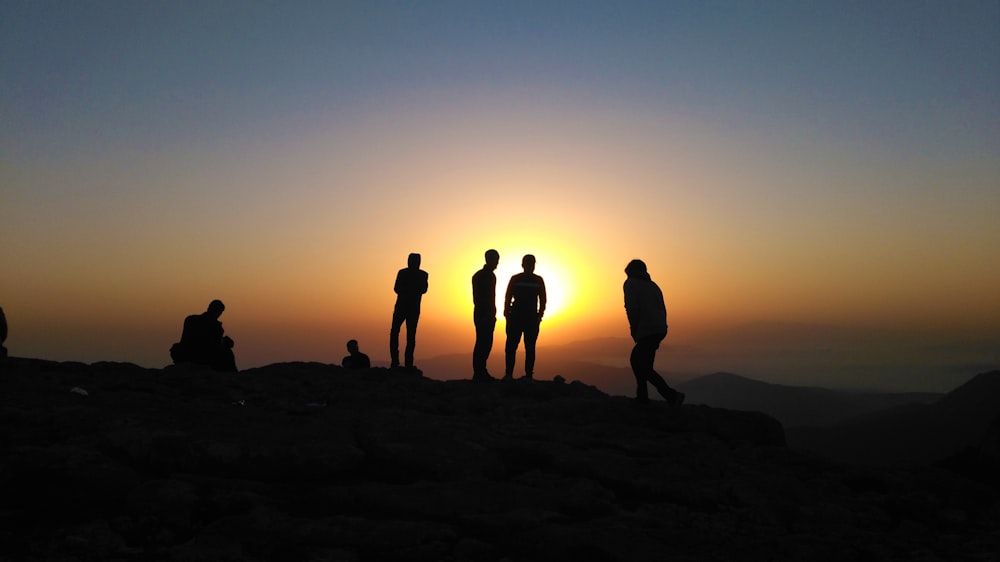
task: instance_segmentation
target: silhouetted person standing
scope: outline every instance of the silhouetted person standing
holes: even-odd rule
[[[496,277],[494,273],[499,261],[499,254],[494,248],[485,252],[485,263],[481,270],[477,271],[472,278],[472,286],[474,306],[474,321],[476,333],[476,339],[473,354],[473,380],[491,380],[492,378],[487,369],[487,361],[492,349],[497,310],[496,305]]]
[[[395,368],[399,367],[399,336],[400,328],[405,321],[406,327],[406,345],[404,354],[405,368],[414,369],[414,351],[416,334],[422,296],[428,290],[428,273],[420,269],[421,257],[419,253],[411,253],[408,257],[408,267],[400,270],[397,275],[394,288],[397,297],[394,309],[390,334],[390,345],[391,367]]]
[[[4,346],[5,341],[8,334],[8,328],[5,316],[2,307],[0,307],[0,359],[6,358],[8,353],[6,348]]]
[[[369,356],[361,352],[360,352],[357,340],[352,339],[347,342],[347,348],[349,355],[345,356],[342,361],[342,365],[344,368],[355,369],[367,369],[371,367]]]
[[[523,257],[522,262],[523,272],[511,277],[506,292],[504,302],[504,315],[506,319],[505,380],[512,380],[517,348],[523,334],[525,351],[525,379],[532,379],[535,360],[535,348],[541,321],[544,315],[547,298],[543,279],[534,273],[536,261],[533,255],[528,254]]]
[[[623,285],[624,303],[632,337],[635,343],[629,360],[637,383],[637,401],[648,402],[647,382],[653,385],[665,400],[672,406],[680,406],[684,399],[684,394],[672,389],[654,369],[655,354],[661,342],[666,336],[668,330],[667,315],[662,292],[656,283],[652,281],[645,263],[637,259],[631,261],[625,269],[627,278]]]
[[[213,300],[204,313],[187,316],[184,322],[181,341],[172,346],[170,352],[174,363],[194,363],[208,366],[217,371],[237,372],[233,350],[234,341],[225,334],[219,318],[226,308],[220,300]]]

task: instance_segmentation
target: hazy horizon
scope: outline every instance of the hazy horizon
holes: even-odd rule
[[[837,327],[782,324],[749,324],[703,335],[685,343],[674,343],[669,335],[657,356],[656,368],[673,383],[722,371],[773,384],[867,392],[949,392],[977,375],[1000,367],[1000,347],[996,339],[942,342],[925,335],[849,330]],[[618,335],[564,342],[539,343],[535,376],[546,381],[557,375],[595,385],[612,394],[631,395],[635,388],[628,362],[632,339]],[[471,348],[475,335],[467,333],[464,343],[429,341],[425,332],[417,354],[416,363],[430,379],[450,380],[471,378]],[[332,343],[318,352],[296,355],[288,349],[241,349],[239,342],[235,348],[238,367],[243,370],[284,362],[312,362],[339,364],[347,349]],[[161,368],[170,364],[168,349],[153,349],[152,358],[136,356],[141,349],[130,349],[132,356],[104,356],[94,350],[51,356],[20,352],[16,345],[11,348],[11,355],[45,360],[94,362],[105,361],[134,363],[147,368]],[[387,336],[361,340],[361,350],[371,355],[374,367],[388,367]],[[504,333],[499,329],[489,363],[491,373],[502,374]],[[518,350],[515,377],[523,375],[523,347]],[[299,347],[315,348],[314,342],[306,342]],[[791,331],[805,333],[802,337],[787,334]]]
[[[356,338],[374,361],[386,361],[395,272],[417,251],[430,278],[420,321],[416,361],[472,349],[471,278],[489,247],[499,249],[498,294],[527,252],[534,254],[552,300],[538,340],[540,348],[605,337],[628,337],[621,292],[624,264],[641,257],[665,295],[671,330],[657,364],[667,371],[697,366],[784,381],[834,381],[846,386],[937,389],[966,369],[998,362],[1000,255],[1000,4],[993,2],[782,3],[526,2],[207,3],[43,2],[13,0],[0,7],[0,300],[11,327],[6,346],[14,356],[164,366],[185,318],[218,297],[228,305],[222,318],[241,368],[292,360],[339,363],[347,339]],[[493,358],[503,355],[503,321],[498,323]]]

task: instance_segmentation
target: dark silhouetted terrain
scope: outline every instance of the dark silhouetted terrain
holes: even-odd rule
[[[0,384],[0,560],[213,560],[452,560],[767,561],[776,560],[995,560],[1000,544],[1000,491],[995,485],[949,468],[878,469],[836,464],[787,448],[781,424],[766,415],[693,405],[671,411],[662,401],[642,406],[578,382],[490,383],[436,380],[379,369],[357,372],[317,363],[278,364],[234,374],[176,367],[160,370],[113,363],[81,364],[15,359],[1,365]],[[947,408],[967,397],[948,395]]]

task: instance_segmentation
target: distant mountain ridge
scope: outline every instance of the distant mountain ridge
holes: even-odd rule
[[[789,444],[793,447],[814,452],[838,460],[863,464],[892,465],[908,465],[938,462],[969,448],[988,450],[996,447],[996,429],[1000,413],[1000,369],[977,375],[962,385],[933,403],[889,410],[857,420],[826,428],[786,428]]]
[[[759,411],[766,413],[782,422],[785,427],[810,426],[828,426],[845,422],[851,419],[892,408],[915,404],[926,404],[942,398],[942,394],[930,393],[871,393],[846,391],[815,387],[800,387],[766,383],[731,373],[719,372],[679,383],[677,387],[687,395],[687,403],[702,404],[729,409]]]

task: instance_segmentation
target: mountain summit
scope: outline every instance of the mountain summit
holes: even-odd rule
[[[175,367],[159,370],[114,363],[79,364],[18,359],[7,362],[0,380],[0,483],[4,492],[1,558],[23,560],[624,560],[816,560],[909,559],[915,552],[928,559],[987,559],[996,552],[995,531],[1000,525],[998,491],[947,471],[855,469],[821,461],[786,448],[780,423],[764,415],[695,405],[672,409],[662,402],[640,405],[581,383],[561,381],[505,382],[440,381],[383,369],[353,371],[316,363],[278,364],[234,374]]]

